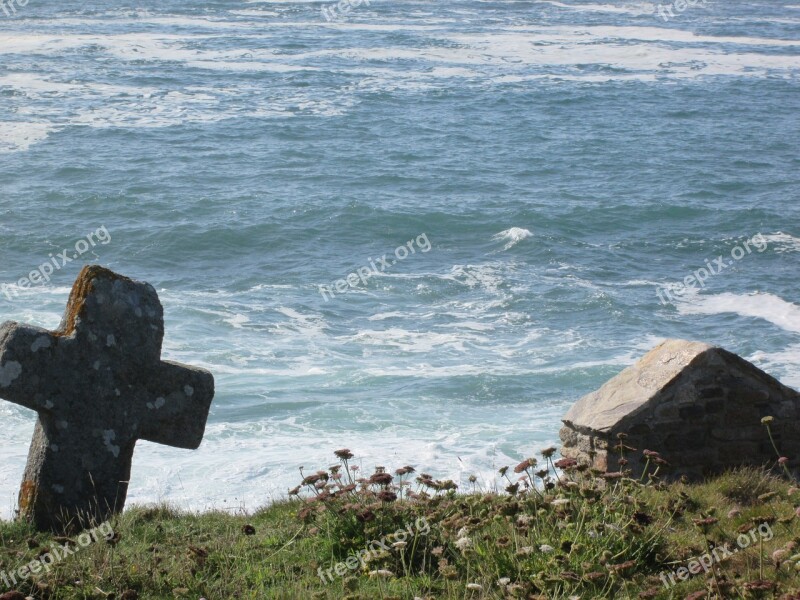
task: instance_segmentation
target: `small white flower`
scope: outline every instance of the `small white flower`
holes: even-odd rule
[[[462,527],[458,532],[457,534],[457,538],[465,538],[469,535],[469,531],[466,527]]]
[[[465,586],[467,590],[482,591],[483,589],[482,585],[481,585],[477,583],[469,583]]]
[[[528,525],[533,519],[530,515],[526,515],[522,514],[524,515],[519,515],[517,518],[518,523],[522,525]]]
[[[544,544],[539,547],[540,551],[544,553],[550,553],[554,551],[554,549],[551,545]]]
[[[498,585],[502,587],[506,586],[511,582],[510,578],[506,577],[502,577],[504,578],[500,578],[497,582]]]
[[[379,570],[370,571],[369,574],[370,577],[380,577],[389,578],[394,577],[394,573],[388,570],[384,569],[377,569]]]
[[[468,549],[472,546],[472,540],[468,537],[461,537],[455,541],[455,545],[459,550],[464,551]]]
[[[401,549],[406,547],[407,546],[407,542],[401,541],[399,541],[392,544],[392,547],[395,548]]]
[[[570,503],[569,499],[560,498],[552,501],[551,504],[554,506],[560,506],[565,505]]]

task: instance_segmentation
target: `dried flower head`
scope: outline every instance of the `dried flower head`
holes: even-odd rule
[[[313,475],[310,475],[305,477],[302,482],[305,485],[313,486],[321,480],[321,478],[318,473]]]
[[[758,581],[749,582],[744,584],[744,590],[748,592],[766,592],[771,591],[775,588],[776,584],[774,582],[765,580],[756,580]]]
[[[696,526],[704,532],[708,532],[712,526],[718,522],[718,519],[714,517],[709,517],[702,519],[694,519],[693,522]]]
[[[531,467],[535,465],[534,459],[529,458],[518,464],[514,469],[514,473],[521,473]]]
[[[385,489],[377,494],[378,499],[384,502],[393,502],[397,499],[397,495],[393,492]]]
[[[349,449],[340,449],[334,452],[334,454],[339,458],[343,460],[347,460],[352,459],[354,455],[353,454]]]
[[[636,566],[636,560],[629,560],[622,563],[610,565],[607,565],[607,568],[611,571],[616,573],[620,573],[626,571],[631,568]]]
[[[617,444],[611,448],[616,451],[624,451],[635,452],[637,449],[633,447],[624,444],[624,443],[621,442]]]
[[[377,472],[371,476],[368,480],[370,484],[382,485],[384,486],[388,485],[392,482],[393,478],[390,474],[383,472]]]

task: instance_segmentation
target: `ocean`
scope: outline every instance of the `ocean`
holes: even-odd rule
[[[4,2],[0,20],[0,318],[56,328],[72,283],[83,264],[96,263],[155,285],[165,309],[164,357],[212,370],[217,390],[203,445],[195,452],[138,443],[128,503],[168,502],[189,509],[251,510],[283,497],[300,479],[299,466],[311,471],[337,462],[332,451],[348,447],[364,470],[409,465],[467,487],[470,474],[491,489],[498,469],[557,442],[560,419],[574,400],[597,388],[666,337],[708,341],[740,354],[791,386],[800,386],[800,152],[800,4],[795,0],[595,3],[590,1],[376,0],[346,3],[294,0],[140,0],[135,7],[115,3],[29,0],[23,6]],[[36,415],[0,401],[0,516],[11,517]],[[38,285],[19,286],[19,280],[65,249],[71,259]]]

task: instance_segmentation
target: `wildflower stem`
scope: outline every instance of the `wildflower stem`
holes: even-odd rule
[[[785,473],[789,479],[795,479],[785,463],[780,461],[781,457],[781,454],[775,442],[774,438],[772,434],[770,425],[767,422],[765,425],[770,441],[775,452],[778,457],[779,461]]]
[[[641,476],[639,482],[643,482],[645,477],[647,474],[649,470],[650,461],[650,457],[648,455],[646,458],[646,462]]]

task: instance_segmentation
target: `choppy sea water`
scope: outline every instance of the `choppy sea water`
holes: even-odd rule
[[[298,467],[327,467],[335,449],[349,446],[364,467],[409,465],[464,484],[471,473],[491,487],[496,468],[556,442],[560,418],[573,401],[591,391],[667,336],[710,341],[741,354],[790,385],[800,386],[800,293],[798,289],[800,167],[800,4],[795,0],[701,2],[664,21],[647,2],[373,0],[328,23],[321,11],[334,3],[284,0],[238,2],[141,0],[134,10],[99,3],[30,1],[9,17],[0,13],[0,261],[0,318],[57,327],[72,282],[84,262],[96,262],[155,285],[166,310],[165,358],[201,365],[216,374],[217,393],[202,448],[191,452],[140,442],[134,460],[130,502],[168,501],[188,508],[253,508],[285,495],[299,480]],[[11,515],[35,418],[24,409],[0,401],[0,516]],[[103,226],[110,235],[55,272],[47,285],[21,289],[13,282]],[[678,282],[722,256],[726,267],[681,295]],[[386,269],[339,294],[334,282],[375,264]],[[663,303],[658,288],[674,291],[674,302]]]

